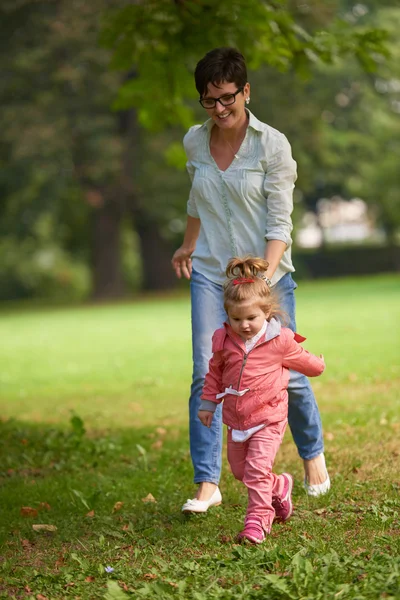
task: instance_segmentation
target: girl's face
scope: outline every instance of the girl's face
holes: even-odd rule
[[[233,330],[245,341],[250,339],[256,335],[261,329],[268,315],[262,310],[258,304],[254,302],[243,302],[230,307],[228,310],[228,314],[229,322]]]
[[[247,83],[241,92],[235,95],[235,102],[227,106],[223,106],[220,102],[216,102],[215,108],[206,109],[209,116],[216,124],[220,129],[229,129],[239,127],[243,124],[246,119],[245,106],[245,99],[249,96],[251,84]],[[218,87],[210,83],[208,84],[207,93],[203,98],[219,98],[224,102],[224,96],[235,94],[238,89],[235,83],[221,82]]]

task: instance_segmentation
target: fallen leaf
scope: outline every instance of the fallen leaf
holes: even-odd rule
[[[167,432],[168,431],[164,428],[162,427],[158,427],[157,426],[156,431],[159,435],[165,435]]]
[[[178,584],[173,582],[169,582],[169,585],[175,588],[178,588],[179,587]]]
[[[58,567],[63,566],[65,563],[65,558],[63,554],[63,553],[60,552],[58,556],[58,558],[56,562],[55,561],[55,566]]]
[[[153,449],[159,449],[163,446],[163,442],[162,440],[158,440],[152,444],[151,447]]]
[[[30,541],[26,539],[23,539],[21,542],[22,546],[25,548],[30,548],[32,545]]]
[[[314,510],[314,513],[318,515],[321,515],[326,514],[327,510],[326,508],[322,508]]]
[[[46,502],[41,502],[39,506],[39,510],[51,510],[51,506]]]
[[[47,524],[33,524],[32,527],[33,530],[37,532],[45,531],[46,532],[53,532],[57,531],[57,527],[55,525]]]
[[[21,442],[21,444],[26,445],[28,445],[28,440],[26,439],[22,439]]]
[[[87,576],[85,579],[86,582],[91,582],[95,581],[95,577],[91,576]]]
[[[330,441],[334,440],[334,434],[330,432],[327,432],[325,435],[326,440]]]
[[[27,584],[24,588],[27,593],[31,593],[32,590],[31,589]]]
[[[147,503],[155,503],[156,501],[156,500],[152,494],[150,492],[146,497],[142,498],[142,502]]]
[[[124,531],[128,531],[130,529],[130,525],[129,524],[125,524],[124,526],[123,524],[122,530]]]
[[[88,514],[87,512],[85,516],[91,518],[93,518],[95,514],[95,512],[96,511],[92,510],[88,512]]]
[[[120,501],[119,501],[115,503],[113,508],[113,512],[117,512],[117,511],[121,510],[121,507],[122,509],[124,503]]]
[[[36,600],[50,600],[47,597],[41,594],[37,594],[36,596]]]
[[[146,573],[145,575],[144,573],[144,578],[149,579],[156,579],[157,577],[157,575],[152,573]]]
[[[20,512],[21,515],[27,517],[34,517],[38,515],[38,510],[30,507],[21,507]]]
[[[121,581],[118,582],[122,589],[127,592],[129,591],[129,589],[126,583],[125,583]]]

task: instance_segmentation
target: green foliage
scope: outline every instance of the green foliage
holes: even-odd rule
[[[110,0],[5,1],[0,5],[0,23],[2,84],[0,88],[2,138],[0,152],[0,299],[35,297],[82,299],[91,293],[96,248],[111,249],[115,258],[113,268],[107,267],[105,280],[120,266],[127,291],[140,288],[149,270],[168,272],[169,254],[181,242],[189,183],[183,167],[182,129],[205,118],[197,103],[192,74],[198,58],[210,48],[225,44],[236,45],[244,52],[251,68],[252,105],[257,116],[287,134],[299,165],[297,213],[314,205],[320,195],[364,196],[392,239],[396,238],[399,221],[397,173],[398,161],[398,93],[396,89],[398,54],[395,37],[398,27],[398,9],[393,2],[357,4],[347,2],[315,0],[311,3],[228,0],[217,1],[158,0],[114,3]],[[114,226],[116,234],[94,243],[98,215],[110,208],[108,226]],[[157,258],[142,255],[148,245],[159,250]],[[351,100],[347,106],[338,105],[335,98],[343,93]],[[357,64],[376,72],[362,76]],[[101,23],[103,47],[98,45]],[[141,127],[134,126],[137,113]],[[389,48],[393,58],[386,59]]]
[[[124,70],[134,69],[135,78],[122,85],[115,107],[120,108],[137,107],[141,124],[153,130],[177,123],[186,128],[193,123],[193,112],[185,104],[186,99],[195,97],[192,74],[197,60],[214,46],[235,45],[244,52],[250,68],[255,69],[266,64],[280,71],[296,70],[300,75],[309,76],[312,63],[333,63],[340,57],[354,55],[365,70],[374,71],[379,57],[388,56],[386,30],[373,27],[357,27],[343,19],[336,19],[324,29],[309,31],[301,24],[295,9],[286,1],[272,2],[253,0],[225,0],[215,3],[204,0],[197,2],[173,2],[169,0],[153,0],[126,5],[106,12],[101,40],[106,47],[113,50],[112,67]]]
[[[22,242],[8,235],[4,240],[0,240],[0,300],[7,300],[11,298],[33,297],[67,301],[83,300],[88,296],[90,289],[90,275],[87,265],[77,261],[58,244],[55,239],[39,240],[32,237],[24,239]]]

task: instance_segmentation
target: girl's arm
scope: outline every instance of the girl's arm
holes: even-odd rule
[[[198,412],[198,417],[205,427],[211,427],[213,416],[217,406],[223,399],[216,399],[216,395],[221,392],[222,384],[222,374],[223,364],[221,352],[215,352],[209,362],[209,370],[205,378],[205,382],[201,398],[200,408]]]
[[[213,354],[209,362],[209,369],[206,375],[201,397],[202,401],[201,409],[209,410],[216,409],[209,402],[215,403],[215,405],[219,404],[222,400],[215,397],[222,392],[222,381],[223,363],[222,352],[218,351]]]
[[[325,362],[322,354],[319,358],[306,350],[298,343],[294,339],[294,333],[289,329],[282,329],[281,333],[284,337],[285,346],[283,358],[283,366],[290,369],[297,371],[309,377],[312,377],[321,375],[325,369]]]

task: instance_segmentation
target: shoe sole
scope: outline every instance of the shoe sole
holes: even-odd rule
[[[293,513],[293,505],[291,497],[294,482],[293,478],[290,474],[286,473],[284,473],[289,480],[289,487],[288,494],[290,498],[290,511],[287,517],[284,519],[280,517],[275,517],[274,522],[282,523],[288,521],[292,515]]]
[[[236,539],[238,543],[244,543],[249,542],[253,544],[260,544],[264,542],[265,540],[265,538],[261,540],[259,539],[246,536],[242,535],[243,536],[238,535]]]

